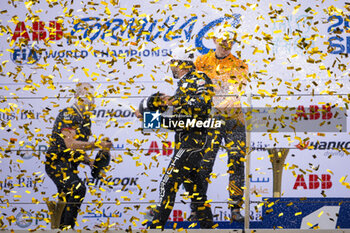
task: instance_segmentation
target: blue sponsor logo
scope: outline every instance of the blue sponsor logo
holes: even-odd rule
[[[15,47],[11,53],[10,52],[10,57],[13,62],[18,65],[32,65],[37,63],[41,58],[41,53],[38,51],[40,50],[38,46],[26,45],[28,46],[19,47]]]
[[[23,211],[19,212],[16,216],[16,225],[22,228],[26,228],[30,226],[32,223],[33,222],[32,215],[30,212],[26,211]]]
[[[317,231],[316,229],[322,229],[332,233],[336,229],[346,229],[350,228],[350,198],[262,198],[264,203],[261,211],[257,212],[255,209],[251,211],[249,226],[252,230],[253,228],[262,229],[313,229]],[[223,210],[215,210],[214,222],[218,224],[217,229],[243,229],[244,227],[243,223],[237,222],[230,222],[230,212]],[[193,222],[185,221],[177,221],[176,229],[185,228],[183,229],[193,228]],[[165,226],[166,229],[173,229],[175,222],[169,220]],[[199,229],[199,223],[195,228]]]
[[[226,21],[230,23],[232,27],[236,27],[240,22],[241,14],[234,14],[230,16],[221,17],[210,22],[205,26],[199,30],[198,34],[194,36],[192,33],[196,23],[198,23],[198,17],[196,16],[191,17],[181,24],[179,23],[180,17],[174,18],[171,16],[167,17],[164,22],[160,23],[160,20],[155,19],[150,22],[147,18],[140,19],[132,18],[127,21],[121,18],[116,18],[103,23],[103,21],[98,17],[87,17],[77,21],[70,33],[72,37],[67,43],[73,43],[74,38],[88,39],[91,43],[98,38],[104,40],[108,37],[118,42],[119,42],[126,38],[138,41],[141,39],[152,42],[158,39],[161,39],[166,42],[173,42],[176,40],[190,41],[191,38],[195,38],[195,45],[201,54],[207,54],[211,49],[204,46],[203,40],[207,35],[209,31],[216,27],[219,24]]]
[[[332,54],[349,54],[350,52],[350,38],[349,34],[350,30],[350,20],[349,22],[350,16],[348,15],[330,15],[327,21],[331,23],[327,30],[328,32],[331,36],[328,40],[329,44],[329,52]]]
[[[120,48],[122,41],[137,41],[155,42],[160,39],[166,42],[173,43],[177,41],[184,41],[188,42],[192,39],[199,53],[204,54],[208,53],[211,49],[216,50],[213,48],[209,48],[204,45],[204,39],[208,39],[208,34],[219,24],[225,22],[229,22],[233,28],[240,24],[240,13],[227,16],[218,18],[211,21],[204,26],[199,27],[198,16],[186,17],[178,17],[168,16],[165,20],[161,19],[133,18],[127,20],[123,18],[116,18],[106,21],[98,17],[88,17],[77,20],[72,24],[70,32],[70,37],[66,39],[68,44],[73,45],[76,40],[85,40],[91,43],[98,39],[105,40],[109,39],[112,43],[108,49],[94,50],[90,53],[86,50],[72,49],[63,50],[51,49],[40,49],[36,46],[29,45],[22,47],[15,47],[10,53],[11,60],[17,65],[30,65],[35,64],[42,58],[46,59],[81,58],[95,57],[102,58],[112,58],[116,57],[121,58],[140,56],[145,57],[166,57],[172,52],[170,48],[147,48],[141,51],[137,49],[127,48]]]
[[[144,112],[143,119],[144,119],[143,124],[143,128],[146,129],[159,129],[161,125],[161,113],[160,115],[159,111],[155,111],[157,112]]]
[[[350,227],[349,217],[350,219],[350,209],[349,198],[270,198],[265,200],[267,202],[263,207],[262,215],[263,221],[263,225],[261,228],[280,228],[287,229],[285,228],[296,229],[345,229]],[[268,203],[274,204],[272,206]]]

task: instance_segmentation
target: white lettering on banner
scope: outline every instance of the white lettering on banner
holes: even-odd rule
[[[340,208],[340,206],[324,206],[319,209],[304,217],[302,220],[301,224],[300,229],[311,229],[316,226],[320,229],[335,229],[336,227],[337,222]],[[312,226],[309,226],[311,222]]]

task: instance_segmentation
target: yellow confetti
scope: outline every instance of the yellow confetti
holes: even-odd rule
[[[23,165],[23,160],[18,159],[16,160],[18,163],[22,163]]]
[[[325,211],[321,211],[318,215],[319,219],[321,217],[324,212]]]
[[[327,169],[327,172],[331,173],[333,175],[335,174],[329,169]]]
[[[297,11],[298,13],[300,6],[301,8],[301,4],[300,4],[295,7],[294,8],[294,9],[292,13],[293,15],[297,14]]]

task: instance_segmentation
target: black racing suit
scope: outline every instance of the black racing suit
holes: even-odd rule
[[[216,95],[213,100],[214,109],[219,111],[216,117],[224,121],[223,126],[217,130],[212,130],[208,132],[211,137],[206,146],[208,152],[203,158],[200,171],[203,178],[203,186],[208,187],[208,180],[213,169],[215,159],[222,140],[224,139],[225,143],[223,146],[227,151],[228,157],[229,189],[228,187],[230,199],[229,202],[232,212],[238,212],[242,203],[244,182],[244,158],[246,154],[245,144],[246,142],[244,116],[238,103],[240,103],[240,96],[229,96],[232,92],[237,93],[243,91],[240,89],[245,87],[248,80],[248,66],[241,60],[231,54],[225,57],[218,57],[214,51],[211,51],[204,55],[197,57],[195,64],[197,69],[206,73],[213,81]],[[186,185],[186,190],[192,190],[191,185]],[[226,106],[236,106],[236,109],[226,107]]]
[[[244,187],[244,160],[246,152],[246,138],[245,125],[239,121],[230,117],[226,117],[218,114],[215,119],[220,119],[223,123],[221,128],[214,130],[210,130],[208,133],[208,140],[205,146],[207,152],[202,159],[199,174],[202,181],[202,191],[207,194],[208,182],[207,180],[212,172],[216,156],[220,148],[223,138],[225,143],[224,149],[226,149],[228,154],[228,162],[229,184],[229,197],[230,195],[229,206],[233,209],[237,209],[241,208],[242,204],[243,191],[241,187]],[[189,191],[193,189],[191,184],[184,184],[186,191]],[[195,212],[195,206],[191,205],[192,212]]]
[[[204,155],[204,147],[207,142],[207,130],[202,128],[185,128],[179,129],[174,128],[175,132],[175,150],[171,161],[160,183],[160,199],[155,212],[150,228],[164,228],[175,202],[176,193],[182,184],[189,182],[194,184],[194,188],[191,198],[197,211],[201,228],[212,228],[213,224],[213,216],[211,210],[210,205],[206,203],[207,197],[203,191],[198,173],[201,161]],[[173,103],[174,108],[173,113],[175,117],[169,119],[185,119],[180,116],[190,117],[190,119],[203,120],[208,119],[211,108],[213,91],[212,82],[206,74],[200,72],[190,71],[179,80]]]
[[[86,194],[86,187],[83,181],[78,177],[77,173],[78,166],[84,159],[83,151],[78,152],[68,149],[65,144],[62,133],[63,130],[70,129],[68,130],[74,129],[78,136],[77,140],[84,141],[88,141],[88,139],[91,134],[91,122],[88,114],[84,115],[79,111],[77,107],[73,106],[64,109],[59,113],[54,123],[49,148],[46,155],[45,169],[48,175],[53,181],[57,188],[60,200],[67,202],[66,206],[61,217],[60,228],[68,226],[74,227],[80,206]]]

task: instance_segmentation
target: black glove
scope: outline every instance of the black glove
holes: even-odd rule
[[[157,110],[162,113],[166,111],[168,106],[164,105],[162,105],[162,101],[161,101],[160,97],[165,95],[165,94],[157,92],[157,93],[151,95],[151,96],[144,99],[140,102],[139,107],[139,112],[143,115],[144,112],[154,111],[158,111]]]
[[[108,165],[109,167],[110,159],[111,159],[110,152],[105,150],[99,150],[95,158],[93,166],[91,172],[92,177],[96,179],[102,178],[102,174],[104,170]]]

